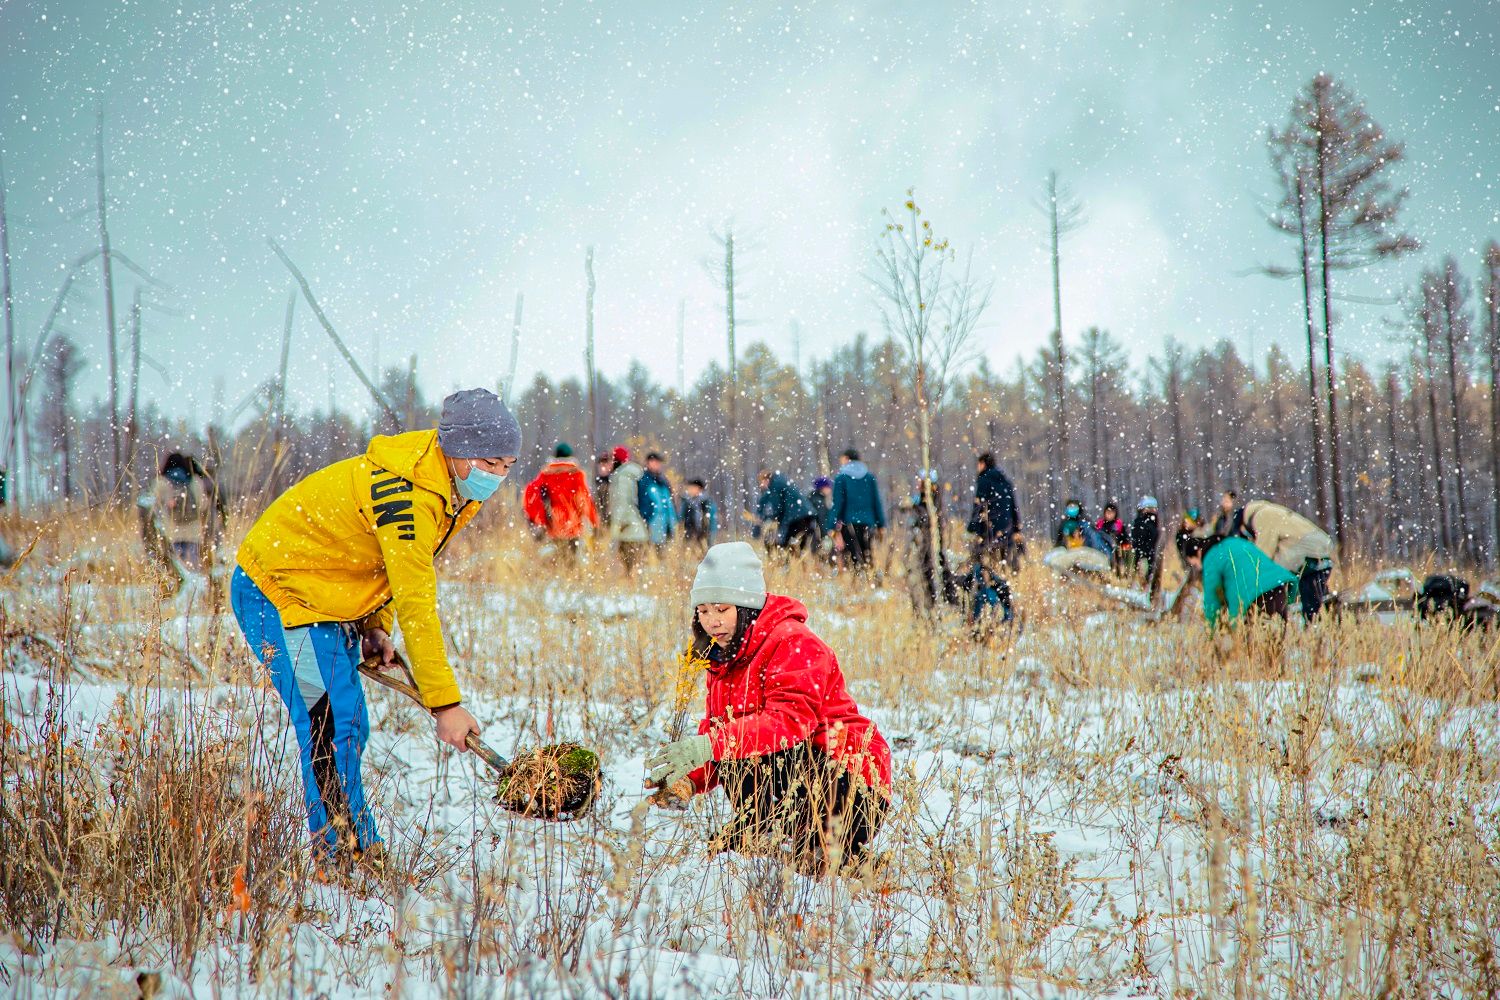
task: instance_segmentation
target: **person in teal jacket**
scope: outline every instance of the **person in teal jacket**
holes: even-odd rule
[[[1216,625],[1222,616],[1230,625],[1252,612],[1276,616],[1286,620],[1288,588],[1297,582],[1296,577],[1272,561],[1253,544],[1241,538],[1195,538],[1185,540],[1183,553],[1188,564],[1201,572],[1205,619],[1211,626]]]

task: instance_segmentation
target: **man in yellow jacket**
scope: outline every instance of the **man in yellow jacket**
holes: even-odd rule
[[[473,388],[447,397],[437,429],[373,437],[366,452],[316,471],[277,498],[251,529],[239,550],[231,590],[231,605],[248,643],[267,669],[298,736],[309,828],[331,858],[343,849],[357,856],[382,843],[365,802],[359,763],[368,733],[366,706],[357,667],[362,657],[379,654],[389,666],[396,654],[389,633],[399,620],[418,689],[436,721],[438,740],[464,751],[467,734],[480,732],[475,718],[462,706],[460,689],[446,653],[437,607],[436,557],[506,477],[520,450],[520,425],[495,393]]]

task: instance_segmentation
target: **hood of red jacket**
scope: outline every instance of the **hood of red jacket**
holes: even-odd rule
[[[753,658],[778,626],[789,621],[805,625],[808,615],[805,605],[796,599],[785,596],[769,594],[761,612],[743,639],[734,659],[725,663],[710,665],[710,671],[718,672]]]
[[[554,460],[541,469],[539,475],[551,477],[560,476],[572,477],[577,474],[581,474],[581,469],[575,462],[567,460]]]

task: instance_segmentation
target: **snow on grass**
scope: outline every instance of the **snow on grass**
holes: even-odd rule
[[[1310,939],[1304,903],[1278,895],[1332,893],[1371,831],[1393,829],[1380,797],[1419,795],[1421,782],[1470,766],[1466,821],[1493,843],[1500,809],[1493,766],[1500,744],[1493,703],[1461,704],[1390,683],[1429,667],[1438,650],[1388,642],[1331,656],[1317,635],[1292,632],[1278,662],[1210,645],[1196,622],[1147,626],[1070,594],[1061,601],[1037,584],[1018,595],[1039,617],[1013,646],[973,647],[958,629],[923,631],[895,592],[834,580],[807,582],[814,624],[840,655],[852,690],[894,746],[898,782],[870,875],[812,882],[767,859],[705,855],[705,840],[729,816],[722,795],[700,797],[684,812],[643,807],[642,758],[669,731],[669,663],[685,638],[680,579],[658,573],[635,585],[559,577],[540,587],[444,582],[444,615],[468,702],[497,751],[572,739],[600,751],[606,790],[592,815],[564,824],[521,819],[494,804],[494,777],[474,758],[436,745],[426,716],[391,693],[371,688],[366,785],[399,870],[328,885],[306,880],[269,934],[271,959],[233,932],[209,937],[189,969],[133,942],[63,937],[32,956],[0,944],[0,961],[30,996],[129,988],[141,970],[162,975],[165,995],[580,996],[1081,996],[1231,992],[1236,968],[1253,970],[1260,992],[1295,996],[1308,949],[1337,968],[1345,930],[1325,919]],[[197,609],[154,608],[145,590],[95,582],[73,595],[78,624],[72,647],[102,653],[68,685],[65,712],[73,731],[104,738],[122,700],[155,724],[248,731],[274,768],[279,792],[295,804],[301,779],[281,708],[248,664],[232,624]],[[54,686],[44,649],[10,655],[1,674],[7,719],[35,728]],[[180,645],[212,668],[190,681],[99,664],[153,638]],[[1296,836],[1308,869],[1287,875],[1286,843]],[[1463,962],[1433,969],[1426,983],[1462,982]],[[1373,983],[1378,962],[1356,955],[1347,975]],[[209,625],[231,641],[207,649]],[[1382,939],[1373,916],[1359,933]]]

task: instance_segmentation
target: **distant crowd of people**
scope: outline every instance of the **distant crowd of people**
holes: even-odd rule
[[[1205,618],[1211,623],[1236,620],[1252,614],[1287,618],[1291,592],[1296,592],[1302,615],[1309,621],[1321,611],[1327,599],[1335,549],[1333,539],[1310,519],[1284,506],[1261,499],[1242,504],[1236,491],[1225,491],[1212,519],[1193,506],[1184,512],[1175,535],[1175,547],[1190,572],[1202,586]],[[1068,501],[1053,538],[1063,555],[1055,564],[1066,569],[1111,570],[1122,576],[1141,575],[1154,589],[1159,566],[1161,533],[1157,500],[1150,495],[1140,498],[1134,520],[1127,528],[1114,502],[1105,504],[1098,519],[1088,520],[1077,500]]]
[[[719,507],[702,478],[689,479],[677,493],[664,470],[665,456],[653,451],[644,455],[644,465],[635,461],[629,449],[622,445],[596,458],[592,489],[567,442],[556,445],[553,458],[524,489],[523,510],[536,535],[562,543],[577,553],[587,533],[604,529],[628,571],[636,569],[646,551],[680,541],[706,552],[721,528]],[[806,493],[781,472],[765,468],[758,475],[760,492],[755,505],[753,534],[769,548],[825,555],[832,561],[866,569],[871,566],[877,534],[886,528],[886,513],[876,478],[853,448],[842,454],[836,475],[818,477]]]
[[[596,457],[592,485],[567,442],[558,442],[552,458],[523,490],[523,511],[536,536],[559,544],[576,557],[590,533],[605,532],[628,573],[637,570],[647,552],[678,542],[705,553],[722,527],[719,507],[703,478],[691,478],[675,491],[661,453],[650,451],[639,464],[624,445]],[[1256,613],[1286,617],[1292,590],[1303,615],[1311,620],[1326,602],[1335,549],[1332,537],[1303,515],[1266,499],[1242,503],[1236,491],[1225,491],[1211,518],[1193,506],[1184,512],[1173,540],[1183,563],[1203,584],[1206,617],[1211,621]],[[990,452],[976,456],[973,502],[965,528],[972,544],[958,566],[944,539],[941,491],[935,471],[918,472],[911,494],[896,505],[906,531],[903,569],[913,602],[926,613],[940,604],[963,605],[977,624],[991,612],[1000,621],[1012,615],[1008,575],[1015,575],[1025,546],[1016,489]],[[889,524],[877,476],[852,447],[841,454],[836,473],[816,477],[805,490],[782,472],[766,467],[759,472],[752,533],[769,551],[818,559],[833,567],[872,574],[877,543]],[[1127,524],[1116,501],[1104,502],[1097,517],[1089,517],[1078,499],[1068,499],[1052,536],[1054,568],[1114,573],[1122,580],[1157,590],[1163,545],[1159,503],[1153,495],[1143,495]],[[166,457],[154,487],[140,501],[144,541],[162,565],[177,572],[207,570],[225,521],[223,503],[214,479],[193,456],[174,452]]]

